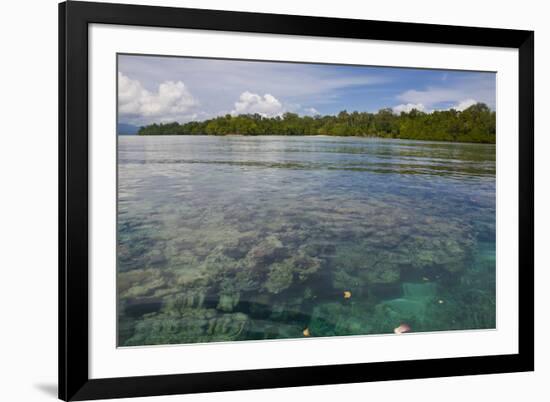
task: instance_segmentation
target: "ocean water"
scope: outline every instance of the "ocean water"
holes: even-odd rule
[[[415,332],[495,328],[495,145],[340,137],[309,137],[173,136],[153,137],[123,136],[118,138],[118,196],[117,251],[118,343],[122,346],[379,334],[391,334],[401,325]]]

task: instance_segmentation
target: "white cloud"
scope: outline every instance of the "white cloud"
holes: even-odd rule
[[[303,109],[303,113],[306,115],[312,115],[310,116],[320,115],[320,112],[314,108],[312,107],[307,108]]]
[[[452,108],[459,110],[463,110],[474,103],[479,102],[486,103],[490,108],[495,108],[495,89],[494,76],[470,76],[472,77],[458,79],[446,85],[429,86],[421,90],[410,89],[400,94],[396,97],[403,104],[421,104],[427,109],[445,110]]]
[[[462,98],[463,98],[463,93],[459,90],[447,88],[429,88],[426,90],[421,91],[415,90],[409,90],[399,95],[398,94],[398,99],[404,102],[414,104],[421,104],[427,107],[429,107],[435,104],[443,102],[455,102]]]
[[[421,103],[413,104],[415,103],[408,103],[406,104],[401,104],[393,107],[392,109],[395,114],[399,114],[402,112],[407,112],[407,113],[415,109],[419,111],[426,112],[426,110],[425,106]]]
[[[400,104],[391,108],[395,114],[400,114],[402,111],[407,113],[414,109],[426,113],[432,113],[433,110],[428,109],[421,103],[413,104],[415,103],[409,103],[405,104]],[[450,107],[444,108],[439,108],[436,110],[447,110],[454,109],[458,111],[462,111],[473,105],[477,103],[477,101],[473,99],[466,99],[461,101]]]
[[[453,109],[454,109],[458,111],[462,111],[473,105],[477,103],[477,101],[473,99],[467,99],[460,102],[456,105],[450,108]]]
[[[235,109],[230,112],[234,115],[245,114],[252,114],[257,113],[265,117],[271,117],[280,115],[284,112],[283,106],[279,100],[270,94],[266,94],[262,96],[245,90],[240,96],[238,101],[234,103]]]
[[[118,75],[118,103],[119,113],[125,115],[138,113],[140,106],[140,99],[147,94],[138,81],[129,79],[128,77],[119,72]]]
[[[314,105],[329,104],[346,101],[346,90],[367,87],[373,88],[392,79],[374,71],[364,71],[349,67],[349,73],[338,67],[310,64],[203,59],[193,59],[170,57],[147,57],[122,54],[119,58],[119,69],[129,76],[140,81],[146,89],[151,89],[153,84],[169,80],[182,80],[195,97],[201,101],[201,110],[214,114],[221,110],[234,110],[234,103],[245,90],[255,94],[272,94],[283,103],[285,111],[293,111],[291,104]]]
[[[119,72],[118,75],[118,106],[120,115],[125,117],[134,122],[161,121],[159,122],[188,120],[192,109],[199,104],[182,81],[165,81],[159,85],[157,92],[151,92],[145,89],[138,80],[133,80]]]

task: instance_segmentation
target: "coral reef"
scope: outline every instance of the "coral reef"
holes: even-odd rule
[[[379,143],[342,143],[333,138],[328,146],[322,141],[299,155],[314,158],[307,163],[293,164],[294,147],[307,146],[291,142],[286,153],[277,148],[276,156],[285,159],[282,168],[229,160],[223,163],[199,147],[202,162],[180,162],[180,155],[171,163],[121,165],[117,238],[117,286],[120,345],[142,345],[304,337],[305,328],[311,337],[391,333],[403,322],[410,326],[412,332],[495,327],[495,237],[494,156],[490,150],[480,156],[477,149],[425,145],[420,151],[416,143],[403,144],[396,158],[392,147]],[[463,159],[463,167],[442,166],[440,160],[447,158],[453,161]],[[426,153],[430,156],[426,165],[415,162]],[[232,157],[221,144],[223,157]],[[251,154],[235,153],[235,158]],[[177,151],[185,155],[186,147]]]
[[[134,334],[124,342],[124,346],[164,344],[169,343],[173,344],[237,340],[242,333],[246,331],[248,320],[247,316],[241,313],[227,314],[218,314],[215,310],[205,309],[185,309],[180,315],[162,314],[147,316],[136,324]]]

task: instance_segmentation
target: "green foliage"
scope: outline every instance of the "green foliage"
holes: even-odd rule
[[[176,122],[165,124],[154,124],[140,128],[138,135],[286,135],[291,136],[316,135],[377,137],[462,142],[495,143],[496,113],[483,103],[478,103],[462,111],[450,110],[425,113],[414,109],[409,112],[402,112],[398,115],[388,108],[379,110],[377,113],[341,111],[338,115],[330,115],[310,117],[289,113],[270,118],[264,117],[259,114],[250,114],[234,116],[228,114],[200,122],[194,121],[182,124]]]

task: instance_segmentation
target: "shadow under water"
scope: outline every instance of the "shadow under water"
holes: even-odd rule
[[[312,137],[129,137],[119,137],[117,280],[118,306],[118,340],[120,346],[291,338],[297,337],[394,333],[394,329],[405,322],[414,332],[495,328],[495,146],[354,138]]]

